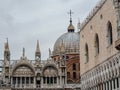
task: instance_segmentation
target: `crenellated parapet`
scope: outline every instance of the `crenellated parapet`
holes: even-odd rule
[[[80,29],[81,31],[87,24],[94,16],[104,4],[107,0],[102,0],[99,2],[98,3],[89,14],[85,20],[84,20],[82,24],[81,22]]]

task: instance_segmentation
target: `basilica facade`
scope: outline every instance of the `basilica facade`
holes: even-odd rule
[[[24,90],[44,90],[59,90],[65,88],[66,88],[66,62],[65,58],[61,58],[64,56],[65,57],[64,49],[61,49],[60,55],[60,59],[59,62],[56,62],[50,58],[48,60],[44,61],[41,60],[41,55],[39,47],[39,42],[37,42],[37,45],[35,55],[35,60],[29,60],[25,55],[25,50],[23,47],[23,53],[20,59],[12,61],[14,62],[12,63],[11,64],[10,53],[8,42],[5,43],[4,57],[4,61],[2,72],[0,79],[0,90]],[[62,45],[61,47],[63,47]]]
[[[120,90],[120,51],[119,53],[120,47],[120,0],[101,0],[95,7],[93,10],[82,24],[81,23],[80,30],[80,66],[81,84],[81,90]]]
[[[35,60],[29,60],[27,56],[25,54],[25,48],[23,48],[23,52],[20,58],[20,59],[15,60],[11,60],[10,55],[11,55],[10,52],[8,41],[5,43],[4,55],[4,59],[0,61],[4,62],[3,63],[2,67],[2,71],[0,75],[0,90],[42,90],[70,90],[75,89],[80,90],[80,73],[79,46],[79,34],[77,31],[76,33],[74,27],[72,24],[72,19],[70,16],[70,23],[68,27],[67,33],[65,33],[57,39],[55,43],[52,52],[49,48],[49,58],[46,60],[41,60],[41,54],[39,46],[39,41],[37,41],[37,44],[35,54]]]

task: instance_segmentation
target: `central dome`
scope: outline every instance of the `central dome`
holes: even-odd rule
[[[74,26],[72,24],[72,18],[70,18],[70,23],[68,27],[68,31],[69,32],[65,33],[59,37],[56,41],[54,45],[53,56],[55,56],[59,54],[60,52],[60,48],[63,43],[64,47],[66,54],[79,54],[79,40],[80,42],[79,37],[79,33],[75,32],[74,31]]]
[[[60,53],[60,47],[63,42],[66,54],[78,54],[79,52],[79,33],[73,32],[69,32],[67,33],[66,33],[59,37],[56,41],[54,47],[53,55],[56,55]]]

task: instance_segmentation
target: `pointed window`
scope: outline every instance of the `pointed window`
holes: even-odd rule
[[[73,79],[76,79],[76,72],[73,72]]]
[[[76,64],[74,62],[73,66],[73,70],[76,70]]]
[[[86,42],[85,49],[85,55],[86,59],[85,63],[88,63],[89,59],[89,55],[88,44]]]
[[[67,72],[67,78],[70,78],[70,72]]]
[[[112,25],[110,21],[107,23],[107,38],[108,46],[112,45],[113,41],[112,32]]]
[[[95,36],[95,55],[96,57],[99,53],[99,38],[97,33]]]

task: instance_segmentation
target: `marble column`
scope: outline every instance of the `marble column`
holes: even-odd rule
[[[117,89],[117,79],[115,79],[115,89]]]
[[[97,86],[95,86],[95,90],[97,90]]]
[[[44,82],[45,86],[47,84],[46,80],[47,82],[46,78],[48,77],[45,77],[45,84]]]
[[[60,86],[62,86],[62,79],[60,75]]]
[[[101,83],[101,90],[103,90],[103,83]]]
[[[116,90],[118,87],[118,83],[119,85],[118,78],[116,78],[115,80],[115,84]]]
[[[119,87],[120,90],[120,76],[118,79]]]
[[[105,90],[109,90],[109,81],[106,81],[104,85],[105,85]]]
[[[18,77],[16,77],[16,87],[18,87]]]
[[[24,77],[25,81],[24,84],[25,82],[25,88],[26,86],[26,77]]]
[[[34,88],[36,88],[36,77],[34,77]]]
[[[43,77],[42,77],[40,82],[42,87],[43,84]]]
[[[22,82],[22,77],[20,77],[20,87],[23,87]]]
[[[29,87],[30,85],[30,77],[28,77],[29,79]]]
[[[120,86],[119,85],[119,78],[117,76],[117,90]]]
[[[114,80],[112,80],[112,89],[110,90],[114,90]]]
[[[106,90],[106,81],[104,84],[104,90]]]
[[[96,86],[94,86],[94,90],[96,90]]]
[[[102,90],[104,90],[104,83],[102,83]]]
[[[51,82],[51,77],[49,75],[49,85]]]
[[[107,84],[106,83],[108,82],[105,82],[105,89],[107,90]]]
[[[109,81],[109,90],[111,90],[111,81]]]
[[[53,85],[54,81],[53,79],[55,78],[51,77],[52,79],[51,78],[52,82]]]
[[[13,88],[13,77],[11,77],[11,85]]]
[[[57,87],[59,84],[59,78],[57,76]]]
[[[30,78],[30,87],[31,85],[31,76]]]
[[[48,84],[47,81],[48,77],[46,77],[46,86]]]

